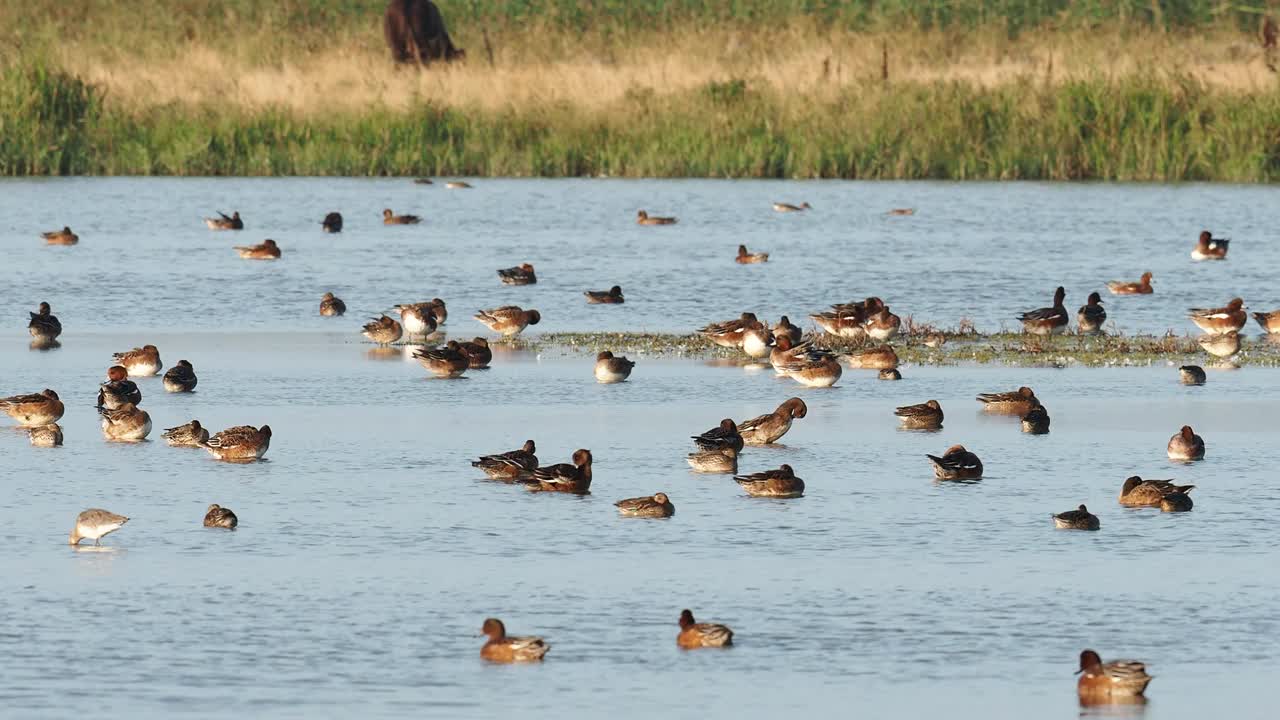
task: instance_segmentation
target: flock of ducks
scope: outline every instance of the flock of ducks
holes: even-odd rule
[[[768,362],[777,373],[808,387],[832,387],[841,377],[843,368],[876,370],[882,380],[900,380],[897,354],[889,344],[874,345],[836,356],[784,316],[770,327],[748,311],[736,319],[708,324],[697,331],[716,345],[739,349],[754,360]],[[790,465],[739,475],[738,462],[745,447],[777,443],[808,410],[803,399],[793,396],[771,412],[738,423],[727,417],[719,425],[692,437],[696,449],[686,459],[694,472],[729,474],[750,497],[801,498],[806,485]],[[148,345],[116,354],[99,389],[97,405],[106,441],[141,442],[152,430],[151,417],[141,408],[142,392],[131,378],[156,376],[164,368],[157,347]],[[589,494],[592,480],[592,451],[575,450],[569,463],[541,465],[532,439],[517,450],[481,456],[471,464],[490,478],[521,485],[534,491]],[[872,297],[837,305],[809,316],[821,332],[834,337],[886,344],[900,333],[901,321],[881,299]],[[248,463],[263,457],[270,445],[271,427],[236,426],[211,435],[196,419],[162,433],[169,446],[203,448],[219,460]],[[1097,653],[1087,649],[1080,655],[1078,692],[1082,700],[1105,702],[1141,697],[1151,679],[1141,662],[1125,661],[1103,663]],[[400,319],[384,314],[363,326],[363,335],[384,346],[405,337],[430,338],[449,318],[445,301],[437,299],[393,306]],[[56,391],[48,390],[0,399],[0,408],[29,431],[32,446],[53,447],[64,442],[58,422],[66,409]],[[437,378],[457,378],[470,369],[487,368],[493,357],[487,338],[418,349],[412,356]],[[1238,297],[1219,309],[1191,308],[1189,318],[1207,334],[1200,343],[1212,356],[1229,357],[1239,350],[1238,334],[1248,319]],[[1120,505],[1184,512],[1192,509],[1191,486],[1133,476],[1124,481],[1119,497]],[[542,660],[551,646],[541,637],[509,636],[502,621],[491,617],[483,622],[482,658],[503,663]],[[1020,417],[1024,433],[1048,433],[1049,413],[1030,387],[976,396],[986,412]],[[938,481],[977,481],[984,475],[982,459],[959,444],[927,457]],[[689,609],[679,614],[677,644],[687,649],[731,646],[734,632],[724,625],[696,622]],[[507,305],[477,312],[473,318],[501,337],[513,337],[541,320],[540,311]],[[1052,305],[1019,314],[1025,333],[1041,335],[1064,333],[1071,322],[1062,286],[1055,290]],[[97,508],[79,513],[69,537],[70,545],[89,538],[95,542],[124,526],[130,518]],[[894,410],[903,430],[935,431],[941,429],[945,413],[936,399]],[[670,518],[676,510],[666,492],[615,502],[620,516],[643,518]],[[63,326],[44,301],[28,322],[34,346],[55,347]],[[594,378],[604,384],[626,382],[637,363],[604,350],[595,357]],[[1205,457],[1204,440],[1186,425],[1167,443],[1168,458],[1191,462]],[[1075,314],[1079,333],[1098,333],[1108,316],[1096,291]],[[182,359],[162,377],[165,392],[193,392],[198,382],[192,363]],[[1098,531],[1101,521],[1083,506],[1051,516],[1057,529]],[[1224,260],[1229,242],[1204,231],[1191,254],[1195,260]],[[496,270],[503,285],[530,285],[538,283],[532,263]],[[1111,281],[1106,286],[1113,295],[1151,295],[1153,277],[1148,271],[1137,282]],[[202,523],[207,527],[234,529],[239,523],[234,511],[211,504]],[[282,250],[270,238],[257,245],[234,247],[246,259],[280,259]],[[622,287],[583,291],[588,304],[623,304]],[[244,230],[239,211],[204,219],[212,230]],[[323,294],[318,313],[329,318],[345,315],[347,305],[331,293]],[[80,240],[69,227],[42,234],[48,244],[73,245]],[[746,264],[768,263],[769,255],[739,246],[735,262]],[[385,225],[417,225],[421,217],[383,210]],[[1268,332],[1280,332],[1280,313],[1255,313],[1254,318]],[[1204,369],[1187,365],[1179,370],[1184,384],[1204,384]],[[673,225],[678,220],[637,211],[638,225]],[[332,211],[320,222],[324,232],[342,232],[343,217]],[[809,204],[774,203],[775,212],[804,212]],[[896,209],[889,214],[910,216],[915,210]]]

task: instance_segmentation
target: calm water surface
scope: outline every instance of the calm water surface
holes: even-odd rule
[[[874,291],[922,317],[952,322],[963,313],[998,325],[1002,306],[1037,307],[1060,280],[1074,293],[1149,268],[1167,282],[1148,303],[1125,303],[1140,330],[1176,326],[1181,308],[1239,294],[1266,299],[1265,188],[484,181],[470,194],[372,181],[78,180],[0,183],[0,247],[12,280],[0,287],[0,362],[6,370],[0,394],[56,388],[67,403],[65,448],[31,449],[23,432],[0,425],[0,540],[9,551],[0,556],[0,707],[15,717],[86,715],[316,717],[765,717],[796,714],[979,718],[1077,718],[1073,673],[1081,647],[1145,660],[1155,677],[1145,718],[1272,717],[1268,691],[1279,668],[1276,400],[1280,371],[1253,368],[1212,373],[1205,388],[1178,386],[1174,369],[905,368],[898,384],[853,371],[833,390],[805,390],[768,372],[717,363],[641,358],[631,383],[596,386],[589,358],[500,351],[492,368],[459,381],[431,381],[402,348],[378,353],[356,335],[360,317],[398,301],[442,295],[456,308],[451,333],[476,335],[465,309],[514,300],[543,308],[546,329],[681,329],[744,308],[796,313]],[[746,498],[727,476],[692,475],[683,461],[691,433],[765,412],[795,394],[811,407],[780,446],[744,452],[743,472],[791,463],[808,484],[807,497],[786,502]],[[142,445],[104,444],[92,404],[111,352],[154,342],[168,365],[189,358],[201,377],[196,394],[166,395],[157,377],[139,381],[157,431]],[[541,496],[480,478],[468,464],[477,454],[512,449],[532,436],[545,464],[586,446],[597,458],[592,496]],[[276,433],[266,462],[233,466],[163,444],[159,430],[195,418],[212,427],[269,423]],[[502,668],[479,662],[479,623],[493,614],[514,632],[543,634],[554,647],[543,666]],[[1013,420],[980,415],[974,393],[1032,385],[1054,416],[1050,436],[1023,436]],[[1195,511],[1180,515],[1120,508],[1115,495],[1133,473],[1197,484]],[[736,629],[738,646],[726,652],[677,652],[675,620],[682,607]],[[97,553],[65,546],[76,512],[97,505],[134,518]],[[988,476],[978,484],[935,484],[925,456],[960,441],[984,459]],[[28,351],[23,312],[47,298],[68,327],[58,351]],[[937,434],[897,432],[891,408],[932,398],[946,408],[945,428]],[[1200,224],[1238,238],[1231,261],[1210,267],[1183,262]],[[668,521],[621,520],[611,502],[657,491],[670,493],[678,513]],[[1185,422],[1207,437],[1208,459],[1186,466],[1166,460],[1164,443]],[[1100,533],[1054,532],[1049,515],[1085,503],[1103,519]],[[285,262],[241,262],[226,246],[270,236],[285,246]],[[235,206],[261,232],[208,233],[198,216]],[[526,259],[539,267],[538,287],[501,288],[491,270]],[[628,292],[624,307],[587,308],[575,293],[620,282]],[[724,265],[739,238],[778,257],[762,269]],[[79,248],[43,248],[34,231],[69,223],[84,237]],[[634,228],[629,215],[639,205],[687,218],[676,228]],[[234,508],[242,523],[235,533],[199,527],[207,504]],[[348,232],[331,238],[303,227],[332,206],[348,215]],[[375,215],[383,205],[429,217],[419,229],[381,228]],[[322,290],[334,289],[353,306],[345,320],[314,317]],[[807,199],[822,211],[788,218],[759,210],[770,199]],[[882,207],[921,206],[916,218],[882,218]]]

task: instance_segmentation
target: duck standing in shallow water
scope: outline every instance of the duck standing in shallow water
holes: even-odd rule
[[[671,217],[650,216],[645,210],[639,210],[637,214],[637,224],[644,225],[672,225],[677,223],[677,218]]]
[[[235,529],[238,525],[238,519],[235,513],[229,509],[221,507],[217,504],[211,504],[208,509],[203,521],[203,527],[216,528]]]
[[[272,434],[271,428],[266,424],[257,429],[252,426],[237,426],[226,429],[209,437],[203,446],[219,460],[235,462],[245,462],[261,459],[269,447]]]
[[[1143,696],[1146,688],[1153,678],[1147,674],[1143,663],[1134,661],[1115,661],[1103,664],[1099,655],[1095,651],[1087,649],[1081,653],[1078,673],[1080,677],[1077,684],[1079,699],[1087,703],[1102,702]]]
[[[1087,297],[1087,304],[1080,308],[1077,315],[1078,329],[1081,334],[1099,334],[1107,316],[1099,293],[1093,292]]]
[[[762,446],[776,442],[790,430],[794,419],[803,418],[807,416],[807,406],[801,398],[793,397],[783,402],[771,413],[753,418],[737,424],[738,431],[746,445]]]
[[[49,388],[37,393],[0,398],[0,408],[22,427],[38,427],[54,423],[64,415],[65,408],[57,393]]]
[[[489,638],[482,647],[480,654],[482,659],[498,663],[540,662],[551,647],[540,637],[529,636],[521,637],[507,635],[504,624],[499,619],[489,618],[484,621],[481,632]]]
[[[1151,272],[1144,272],[1139,282],[1108,281],[1107,286],[1110,292],[1115,295],[1124,295],[1153,294],[1153,289],[1151,284],[1153,276]]]
[[[51,306],[46,302],[41,302],[36,313],[29,313],[30,317],[28,328],[30,335],[38,341],[53,342],[62,333],[62,326],[58,318],[51,313]]]
[[[525,310],[517,306],[503,306],[489,310],[480,310],[473,317],[479,321],[491,330],[507,337],[519,334],[528,326],[539,324],[541,317],[539,311],[533,309]]]
[[[122,353],[115,353],[113,357],[117,365],[123,367],[129,376],[138,377],[153,376],[159,373],[163,366],[156,346],[148,344]]]
[[[471,462],[472,466],[481,469],[489,478],[512,481],[528,475],[538,468],[538,459],[535,453],[537,447],[532,439],[525,442],[522,448],[504,453],[482,456],[478,460]]]
[[[78,516],[69,538],[69,545],[78,545],[82,539],[91,539],[95,541],[94,545],[100,545],[101,538],[119,529],[131,519],[102,509],[95,509],[83,510]]]
[[[1195,433],[1190,426],[1183,426],[1178,434],[1174,435],[1168,443],[1167,452],[1169,458],[1173,460],[1186,461],[1202,460],[1205,455],[1205,445],[1203,439]]]
[[[363,326],[362,334],[370,340],[379,345],[387,345],[395,342],[402,337],[403,333],[401,324],[388,316],[382,315]]]
[[[1086,506],[1082,504],[1075,510],[1059,513],[1052,516],[1057,529],[1096,531],[1100,529],[1100,520],[1088,511]]]
[[[1196,247],[1190,252],[1193,260],[1222,260],[1226,258],[1229,243],[1229,239],[1213,238],[1210,231],[1205,230],[1200,233]]]
[[[319,315],[326,317],[343,316],[346,311],[346,306],[345,302],[330,292],[325,292],[319,306]]]
[[[697,623],[690,610],[686,609],[681,612],[678,622],[680,629],[677,639],[677,646],[687,649],[713,648],[726,647],[732,645],[734,632],[725,625],[710,623]]]
[[[68,246],[78,244],[79,238],[67,225],[60,230],[40,233],[47,245],[61,245]]]
[[[900,360],[895,350],[889,344],[852,351],[842,356],[845,363],[852,369],[890,370],[898,367]]]
[[[983,466],[981,461],[974,453],[967,451],[965,447],[957,444],[948,448],[941,457],[930,455],[926,455],[933,465],[935,477],[939,480],[958,480],[981,479],[983,471]]]
[[[825,388],[834,386],[842,376],[843,371],[841,365],[831,353],[808,347],[802,355],[793,356],[774,366],[775,370],[807,387]]]
[[[1271,334],[1280,333],[1280,310],[1268,312],[1256,312],[1251,314],[1258,324],[1266,333]]]
[[[171,393],[192,392],[198,383],[193,367],[189,361],[183,359],[164,374],[163,381],[163,386],[166,391]]]
[[[628,379],[636,363],[624,357],[615,357],[611,351],[602,351],[597,356],[594,372],[597,383],[606,384],[620,383]]]
[[[142,395],[136,383],[128,379],[128,374],[125,366],[115,365],[108,368],[107,375],[108,380],[101,384],[97,399],[97,408],[116,409],[126,402],[140,405]]]
[[[1225,307],[1208,309],[1204,308],[1193,308],[1188,311],[1190,319],[1204,332],[1210,334],[1224,334],[1237,332],[1243,328],[1247,321],[1248,317],[1242,298],[1233,298]]]
[[[101,425],[104,437],[107,441],[126,442],[140,442],[148,436],[152,428],[152,422],[148,413],[131,403],[124,403],[115,409],[99,408],[99,413],[102,417]]]
[[[1230,332],[1222,334],[1207,335],[1197,339],[1198,344],[1210,355],[1225,359],[1236,355],[1241,349],[1239,334],[1235,332]]]
[[[414,336],[428,336],[436,332],[438,325],[436,318],[430,303],[412,303],[410,304],[396,304],[393,309],[399,312],[404,333]]]
[[[757,318],[754,313],[744,312],[739,319],[709,324],[695,331],[718,346],[732,348],[742,348],[745,333],[748,327],[757,322]]]
[[[1028,333],[1041,335],[1058,334],[1063,333],[1068,325],[1069,319],[1064,303],[1065,299],[1065,289],[1060,286],[1055,290],[1053,306],[1025,312],[1018,316],[1018,320],[1023,323],[1024,331]]]
[[[652,496],[626,499],[614,503],[623,517],[653,518],[662,518],[671,517],[674,513],[674,507],[665,493],[658,492]]]
[[[204,220],[208,228],[212,230],[242,230],[244,226],[238,211],[233,211],[232,215],[228,216],[220,211],[217,211],[218,218],[205,218]]]
[[[193,419],[189,423],[165,430],[161,435],[170,447],[203,447],[208,440],[210,435],[207,429],[203,427],[199,421]]]
[[[488,368],[493,358],[493,353],[486,339],[482,337],[477,337],[470,341],[464,341],[459,343],[461,350],[467,355],[470,369],[481,369]]]
[[[460,344],[456,341],[450,340],[445,346],[434,348],[422,348],[413,353],[413,357],[426,369],[438,378],[457,378],[462,376],[470,366],[470,357],[461,350]]]

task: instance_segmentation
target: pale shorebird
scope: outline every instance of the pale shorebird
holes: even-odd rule
[[[130,518],[101,509],[88,509],[79,514],[69,538],[69,545],[77,545],[81,539],[91,539],[95,541],[94,545],[100,545],[100,539],[121,527],[128,522]]]

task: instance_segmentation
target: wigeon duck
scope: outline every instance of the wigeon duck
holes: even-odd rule
[[[163,377],[163,386],[166,391],[171,393],[186,392],[192,392],[197,384],[198,380],[191,363],[186,360],[179,360],[177,364],[168,370]]]
[[[892,381],[902,380],[902,376],[899,370],[895,369],[886,368],[878,371],[878,375],[877,376],[879,380]]]
[[[731,447],[721,447],[707,450],[701,450],[688,454],[687,461],[690,466],[695,472],[702,473],[729,474],[738,472],[738,451]]]
[[[734,476],[734,480],[752,497],[786,498],[797,498],[803,495],[805,487],[804,481],[795,475],[790,465],[784,464],[777,469],[759,472],[747,475]]]
[[[60,230],[41,233],[42,238],[50,245],[76,245],[79,241],[78,235],[72,232],[68,225]]]
[[[1230,239],[1214,238],[1208,229],[1200,232],[1196,247],[1190,252],[1193,260],[1221,260],[1226,258]]]
[[[938,480],[954,480],[977,479],[982,478],[983,468],[981,460],[973,453],[966,450],[965,446],[957,444],[950,447],[945,451],[943,456],[926,455],[933,465],[934,473]]]
[[[439,298],[435,298],[429,303],[438,326],[446,323],[448,315],[447,309],[445,301]]]
[[[1152,272],[1144,272],[1139,282],[1108,281],[1107,286],[1110,292],[1115,295],[1123,295],[1152,294]]]
[[[117,365],[123,367],[129,376],[137,377],[148,376],[155,376],[163,367],[157,347],[149,344],[142,347],[119,353],[114,353],[113,357]]]
[[[181,426],[165,429],[162,436],[170,447],[203,447],[208,440],[210,435],[207,429],[203,427],[199,421],[193,420]]]
[[[101,424],[104,437],[107,441],[124,442],[140,442],[148,436],[152,428],[152,422],[148,413],[138,408],[132,403],[124,403],[115,409],[99,408],[98,411],[102,418]]]
[[[828,311],[830,312],[814,313],[809,316],[819,328],[825,333],[833,336],[856,340],[860,340],[866,337],[867,333],[861,313],[845,311]]]
[[[732,645],[733,631],[725,625],[710,623],[697,623],[690,610],[686,609],[681,612],[678,623],[680,628],[680,632],[677,637],[677,646],[686,649],[713,648],[724,647]]]
[[[345,314],[346,310],[346,305],[344,301],[336,297],[330,292],[325,292],[319,306],[319,314],[326,317],[341,316]]]
[[[340,233],[343,228],[343,216],[338,212],[328,212],[321,223],[323,231],[327,233]]]
[[[1207,335],[1197,339],[1198,344],[1210,355],[1221,358],[1229,358],[1238,353],[1240,349],[1240,341],[1238,333],[1231,332],[1225,334]]]
[[[801,328],[792,324],[787,316],[783,315],[777,324],[775,324],[772,330],[776,338],[784,335],[790,338],[792,344],[798,344],[802,339],[803,332]]]
[[[204,442],[204,447],[219,460],[234,462],[246,462],[261,459],[269,448],[272,432],[268,424],[257,428],[250,426],[235,426],[212,435]]]
[[[839,380],[843,372],[840,364],[830,352],[814,349],[808,349],[803,355],[787,361],[776,368],[781,370],[783,374],[808,387],[831,387]]]
[[[615,357],[611,351],[602,351],[597,356],[594,372],[597,383],[606,384],[618,383],[627,380],[636,363],[624,357]]]
[[[57,393],[49,388],[38,393],[12,396],[0,399],[0,407],[22,427],[37,427],[54,423],[64,415],[65,408]]]
[[[235,513],[229,509],[221,507],[217,504],[211,504],[208,509],[202,523],[204,527],[215,528],[235,529],[238,524],[238,519]]]
[[[774,443],[790,430],[794,419],[807,417],[807,406],[802,399],[794,397],[783,402],[771,413],[763,415],[738,423],[737,428],[746,445],[765,445]]]
[[[735,261],[739,264],[756,264],[768,262],[769,257],[769,253],[749,253],[745,245],[739,245]]]
[[[46,425],[30,428],[28,431],[30,445],[37,447],[57,447],[63,445],[63,433],[61,427],[56,423],[51,423]]]
[[[1192,510],[1195,505],[1188,493],[1175,492],[1167,495],[1162,498],[1159,506],[1163,512],[1186,512]]]
[[[1095,531],[1100,529],[1100,522],[1097,516],[1089,513],[1086,506],[1082,504],[1077,509],[1052,515],[1056,529],[1084,530]]]
[[[37,313],[29,313],[30,317],[28,328],[30,335],[38,340],[50,342],[56,339],[62,333],[62,326],[57,317],[52,314],[50,305],[46,302],[40,302]]]
[[[890,210],[887,214],[891,216],[910,216],[915,214],[916,210],[913,208],[895,208]]]
[[[538,461],[535,442],[530,439],[519,449],[499,454],[482,456],[477,460],[471,462],[472,466],[481,469],[489,478],[512,481],[528,475],[538,468]]]
[[[623,304],[625,300],[620,286],[615,285],[606,291],[587,290],[583,292],[588,304]]]
[[[220,211],[217,211],[218,218],[205,218],[204,220],[208,228],[212,230],[242,230],[244,226],[238,211],[234,211],[232,215],[228,216]]]
[[[449,181],[445,183],[446,189],[470,189],[474,186],[464,181]]]
[[[709,324],[696,331],[718,346],[732,348],[741,348],[743,343],[743,337],[748,326],[758,321],[754,313],[744,312],[739,319]]]
[[[775,339],[769,328],[758,320],[747,325],[743,332],[742,350],[751,358],[758,359],[770,356]]]
[[[367,338],[377,344],[384,345],[394,343],[402,337],[403,333],[401,324],[390,317],[383,315],[379,318],[375,318],[363,326],[362,334]]]
[[[532,479],[522,481],[531,486],[530,490],[541,491],[560,492],[584,495],[589,493],[592,479],[592,454],[588,449],[578,449],[572,456],[572,464],[559,464],[536,468],[532,473]]]
[[[939,403],[935,400],[930,400],[925,403],[899,407],[895,409],[895,414],[900,420],[901,426],[906,429],[937,429],[941,428],[944,417],[943,411]]]
[[[1079,698],[1086,702],[1108,701],[1114,698],[1135,698],[1143,695],[1146,688],[1153,678],[1147,674],[1144,663],[1124,660],[1104,664],[1096,651],[1085,649],[1080,655],[1077,686]]]
[[[623,517],[653,518],[662,518],[671,517],[674,513],[674,507],[665,493],[660,492],[648,497],[640,497],[621,500],[614,503]]]
[[[1119,498],[1120,505],[1131,507],[1158,507],[1165,496],[1174,493],[1186,494],[1197,486],[1193,485],[1177,485],[1167,480],[1145,480],[1138,476],[1131,476],[1125,480]]]
[[[1050,429],[1050,424],[1051,420],[1046,408],[1037,402],[1037,404],[1026,411],[1021,417],[1021,432],[1029,434],[1047,434]]]
[[[1055,334],[1064,332],[1069,322],[1069,317],[1064,304],[1066,290],[1062,287],[1057,287],[1054,296],[1054,303],[1052,307],[1037,309],[1023,313],[1017,317],[1023,324],[1025,332],[1042,335]]]
[[[851,369],[871,369],[880,370],[897,368],[899,364],[899,358],[895,350],[889,345],[874,347],[853,351],[841,357]]]
[[[792,340],[790,335],[784,334],[775,336],[775,343],[769,354],[770,362],[777,374],[784,375],[783,366],[790,362],[803,359],[812,348],[809,343],[799,343]]]
[[[677,223],[677,218],[671,217],[650,216],[645,210],[639,210],[637,214],[637,224],[644,225],[671,225]]]
[[[879,310],[865,319],[864,324],[867,334],[871,339],[883,342],[891,339],[897,336],[900,329],[901,321],[899,316],[889,311],[888,306],[881,306]]]
[[[512,285],[525,285],[536,284],[537,280],[533,264],[524,263],[519,266],[496,270],[503,284]]]
[[[491,362],[493,357],[493,353],[489,346],[488,341],[482,337],[477,337],[470,341],[464,341],[459,343],[461,350],[467,355],[470,369],[480,369],[487,368]]]
[[[1248,316],[1244,308],[1243,300],[1239,298],[1233,298],[1225,307],[1209,309],[1201,308],[1193,308],[1188,311],[1190,319],[1203,331],[1210,334],[1222,334],[1240,331],[1247,322]]]
[[[735,422],[729,418],[724,418],[719,425],[697,436],[691,436],[698,449],[707,450],[730,447],[739,452],[744,448],[744,440]]]
[[[438,324],[431,303],[410,303],[408,304],[397,304],[392,308],[400,314],[403,331],[410,335],[419,336],[425,336],[433,334],[437,329]]]
[[[1179,432],[1170,439],[1167,448],[1168,457],[1173,460],[1187,461],[1202,460],[1205,455],[1205,444],[1201,436],[1195,434],[1192,428],[1184,425]]]
[[[430,185],[434,184],[433,180],[429,178],[421,177],[413,180],[414,184],[425,185]]]
[[[277,259],[281,257],[281,250],[275,241],[271,239],[266,239],[260,244],[252,246],[235,246],[234,248],[238,253],[241,258],[249,259],[268,260]]]
[[[541,317],[540,313],[535,309],[525,310],[517,306],[503,306],[488,310],[481,310],[473,317],[492,330],[504,336],[513,336],[522,332],[527,326],[539,324]]]
[[[513,663],[541,661],[551,647],[540,637],[527,636],[523,637],[507,636],[503,622],[494,618],[484,620],[481,632],[489,638],[480,650],[481,658],[490,662],[503,663]]]
[[[408,225],[417,224],[421,222],[420,216],[410,214],[400,215],[395,215],[391,209],[383,209],[383,221],[384,225]]]
[[[1256,322],[1268,333],[1280,333],[1280,310],[1268,312],[1255,312],[1252,315]],[[46,307],[42,302],[42,309]]]
[[[1080,308],[1077,315],[1078,329],[1081,334],[1096,334],[1100,332],[1107,316],[1101,300],[1100,293],[1092,292],[1087,299],[1087,304]]]
[[[1192,365],[1187,365],[1179,367],[1180,382],[1185,385],[1201,385],[1205,384],[1207,377],[1205,371],[1200,366]]]
[[[980,393],[976,399],[983,404],[983,410],[992,413],[1001,414],[1024,415],[1031,409],[1040,404],[1031,388],[1024,386],[1017,390],[1009,392],[987,393]]]
[[[107,372],[108,381],[101,384],[97,400],[97,407],[105,407],[109,409],[115,409],[127,402],[137,405],[141,403],[142,395],[136,383],[127,379],[127,370],[122,366],[116,365],[109,368]]]
[[[781,202],[775,202],[771,205],[775,211],[784,213],[789,212],[799,212],[812,209],[810,204],[807,201],[797,205]]]
[[[91,539],[95,541],[94,545],[100,545],[101,538],[119,529],[131,519],[102,509],[87,509],[79,513],[69,537],[69,545],[76,545],[83,539]]]
[[[423,348],[414,352],[413,356],[421,365],[438,378],[457,378],[462,376],[470,366],[470,357],[462,351],[460,344],[456,341],[450,340],[445,346],[433,348]]]

